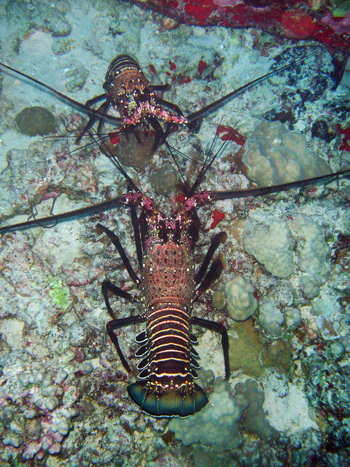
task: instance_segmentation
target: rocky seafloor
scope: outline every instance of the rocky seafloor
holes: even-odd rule
[[[215,232],[227,231],[227,242],[219,249],[225,268],[218,282],[193,306],[195,315],[224,323],[229,333],[231,378],[226,383],[219,336],[195,327],[202,370],[199,382],[207,391],[210,402],[201,412],[184,420],[155,419],[141,412],[129,398],[125,387],[136,377],[126,373],[105,330],[110,318],[101,295],[101,283],[106,277],[129,292],[134,287],[114,248],[95,227],[98,221],[117,233],[135,268],[137,264],[130,214],[124,207],[81,219],[3,235],[0,252],[0,463],[6,465],[85,466],[99,465],[144,466],[329,466],[350,464],[349,389],[350,316],[349,185],[345,177],[339,181],[264,197],[222,201],[198,211],[202,226],[195,262],[199,265]],[[82,102],[100,93],[109,62],[119,53],[133,55],[153,84],[168,83],[173,86],[163,99],[178,104],[186,116],[259,76],[304,54],[315,51],[307,60],[241,94],[205,118],[200,128],[191,132],[181,129],[167,139],[180,152],[177,168],[163,145],[151,158],[149,148],[126,142],[120,156],[134,182],[169,214],[181,175],[193,181],[206,148],[212,143],[218,125],[234,127],[247,141],[228,142],[200,188],[218,191],[245,189],[251,180],[262,185],[318,175],[319,168],[335,171],[349,167],[349,76],[347,70],[338,86],[341,50],[334,63],[327,50],[314,43],[293,42],[250,29],[201,28],[174,24],[161,15],[121,2],[30,2],[10,1],[0,6],[1,61]],[[2,68],[1,72],[0,141],[0,218],[3,224],[25,221],[33,210],[37,218],[86,206],[123,194],[127,188],[124,178],[95,145],[73,144],[87,117],[43,89]],[[142,330],[142,326],[118,331],[121,346],[132,368],[137,367],[135,336]],[[118,318],[139,312],[137,306],[117,298],[110,300]],[[40,120],[55,131],[46,136],[29,136]],[[214,229],[210,229],[214,208],[226,216]],[[54,121],[41,110],[20,115],[29,106],[48,110]],[[227,133],[221,132],[217,147]]]

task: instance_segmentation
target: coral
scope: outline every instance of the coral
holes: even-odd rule
[[[78,412],[74,405],[77,399],[78,392],[76,386],[69,386],[59,387],[57,378],[53,384],[50,374],[41,370],[33,374],[22,366],[24,362],[19,359],[14,368],[7,365],[10,357],[1,362],[6,365],[2,373],[12,380],[6,384],[9,398],[2,400],[2,415],[0,419],[0,425],[2,432],[2,443],[6,446],[12,446],[20,449],[23,453],[23,459],[28,460],[35,458],[40,461],[48,454],[58,454],[61,450],[63,441],[70,431],[70,419],[74,418]],[[26,388],[26,396],[22,401],[12,395],[22,386]],[[13,403],[22,408],[16,413],[12,407]],[[24,369],[15,376],[21,366]],[[63,400],[59,402],[63,393],[65,393]]]
[[[350,352],[350,334],[346,334],[346,335],[342,337],[339,341],[343,348],[346,352]]]
[[[244,374],[258,378],[264,374],[265,370],[260,360],[260,356],[265,346],[259,342],[259,335],[249,320],[242,323],[238,323],[230,327],[238,333],[238,337],[229,336],[229,359],[231,372],[232,371],[242,370]]]
[[[239,321],[244,321],[254,314],[258,306],[257,301],[253,295],[254,289],[251,283],[246,281],[242,276],[238,276],[233,279],[225,283],[224,290],[226,297],[227,308],[232,319]]]
[[[277,367],[281,368],[286,371],[288,371],[292,364],[292,353],[293,349],[292,344],[288,341],[281,339],[277,339],[276,341],[272,342],[262,354],[263,362],[266,367]]]
[[[44,108],[38,106],[34,106],[36,107],[24,108],[17,116],[16,114],[15,120],[19,130],[23,134],[31,136],[42,135],[46,135],[50,133],[54,130],[56,123],[55,118],[51,112]]]
[[[269,423],[266,417],[263,407],[265,397],[263,392],[259,390],[257,382],[251,379],[247,379],[244,383],[239,383],[235,385],[236,396],[238,401],[243,401],[244,405],[248,405],[246,409],[244,409],[242,418],[240,422],[241,427],[250,433],[255,434],[260,438],[265,440],[276,437],[278,433]],[[242,395],[243,399],[238,398],[238,395]]]
[[[305,295],[310,299],[316,297],[319,293],[319,288],[325,281],[328,276],[330,268],[327,259],[330,250],[324,238],[324,234],[320,226],[306,217],[301,215],[296,217],[288,223],[282,221],[272,223],[268,230],[259,225],[248,228],[243,237],[245,250],[250,254],[254,255],[257,260],[264,265],[269,272],[278,277],[286,278],[292,274],[294,268],[293,257],[291,249],[292,245],[292,233],[297,242],[297,262],[299,269],[305,273],[301,278],[301,287]]]
[[[284,315],[279,309],[274,307],[273,303],[269,301],[266,301],[260,304],[259,311],[259,321],[264,329],[269,335],[273,336],[277,336],[281,334],[281,327],[284,321]]]
[[[299,238],[297,251],[298,265],[301,271],[306,273],[301,279],[301,283],[302,289],[306,296],[311,299],[315,297],[319,294],[319,287],[325,282],[330,270],[330,266],[326,260],[330,250],[324,238],[324,233],[319,225],[304,216],[297,216],[288,224],[294,236]]]
[[[308,149],[307,141],[304,135],[289,131],[281,122],[262,122],[255,130],[252,136],[247,139],[243,160],[249,169],[249,178],[253,179],[261,187],[286,183],[331,173],[331,170],[327,163],[315,153]]]
[[[330,346],[330,351],[332,355],[335,359],[337,359],[341,358],[344,353],[344,348],[340,341],[336,341],[338,342],[333,342]]]
[[[289,329],[293,330],[293,331],[299,327],[302,321],[301,313],[299,309],[290,308],[292,309],[286,309],[285,315],[286,323]]]
[[[307,298],[312,299],[318,296],[319,292],[319,288],[320,284],[319,279],[315,277],[308,274],[305,274],[301,277],[300,282],[301,288]]]
[[[253,27],[258,28],[273,34],[290,38],[299,39],[313,38],[331,46],[349,48],[349,41],[348,34],[349,30],[347,15],[341,22],[340,27],[330,12],[335,9],[332,2],[326,6],[323,1],[317,2],[310,0],[284,1],[275,0],[268,2],[241,0],[204,0],[200,2],[196,0],[185,0],[181,2],[174,0],[165,2],[161,0],[132,0],[137,4],[154,9],[180,22],[192,25],[208,26],[217,25],[234,28]]]
[[[221,378],[217,378],[214,386],[214,390],[209,397],[209,402],[204,409],[189,418],[183,419],[173,419],[168,423],[168,428],[175,433],[175,437],[183,442],[186,446],[198,442],[210,446],[213,451],[218,452],[233,449],[240,445],[242,440],[238,427],[238,421],[241,417],[242,413],[242,409],[234,398],[230,395],[228,383],[225,383]]]
[[[294,267],[293,262],[293,258],[291,250],[292,243],[291,234],[286,222],[273,222],[267,231],[261,226],[256,226],[246,232],[243,239],[245,250],[250,254],[254,255],[258,261],[264,265],[269,272],[276,276],[285,278],[291,275]]]

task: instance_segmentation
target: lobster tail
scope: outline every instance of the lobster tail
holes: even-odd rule
[[[194,414],[207,404],[208,399],[203,389],[194,382],[191,391],[187,391],[183,394],[175,390],[165,391],[161,394],[157,394],[156,390],[150,390],[148,381],[139,381],[128,386],[128,393],[132,400],[145,412],[153,416],[164,417],[186,417]]]

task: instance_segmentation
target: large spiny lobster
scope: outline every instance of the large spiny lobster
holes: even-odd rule
[[[141,290],[141,298],[146,310],[144,314],[122,319],[115,319],[107,324],[107,331],[116,348],[125,368],[130,372],[130,368],[120,349],[114,329],[139,322],[147,321],[147,331],[140,334],[136,340],[141,346],[136,355],[143,358],[137,368],[140,372],[138,377],[139,381],[128,386],[129,396],[146,412],[155,416],[188,416],[200,410],[208,401],[206,394],[192,379],[199,377],[196,371],[199,367],[196,360],[199,356],[193,346],[197,341],[191,332],[191,325],[196,324],[219,332],[222,336],[222,343],[225,360],[225,371],[227,380],[230,374],[228,359],[228,339],[225,327],[218,323],[192,316],[192,303],[200,297],[219,276],[223,268],[221,260],[215,260],[206,274],[210,261],[221,242],[225,240],[226,235],[221,232],[214,237],[202,265],[195,274],[193,253],[198,237],[199,225],[196,208],[210,202],[210,193],[193,193],[186,197],[179,197],[179,208],[169,217],[165,217],[158,209],[151,199],[139,193],[130,193],[122,196],[122,202],[130,206],[132,212],[135,238],[141,272],[141,279],[137,277],[123,251],[117,236],[100,224],[98,225],[109,237],[121,254],[122,260],[132,279]],[[133,302],[136,298],[105,280],[102,289],[108,311],[114,316],[108,297],[108,291]],[[138,228],[138,222],[133,211],[136,204],[141,207],[140,223],[141,237]]]

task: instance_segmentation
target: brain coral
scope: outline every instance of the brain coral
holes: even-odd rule
[[[249,170],[249,177],[255,181],[260,187],[286,183],[318,176],[331,173],[331,170],[327,163],[314,152],[309,150],[305,136],[298,133],[289,131],[282,123],[278,122],[271,123],[265,121],[258,125],[253,134],[247,141],[245,146],[246,150],[243,159]]]

